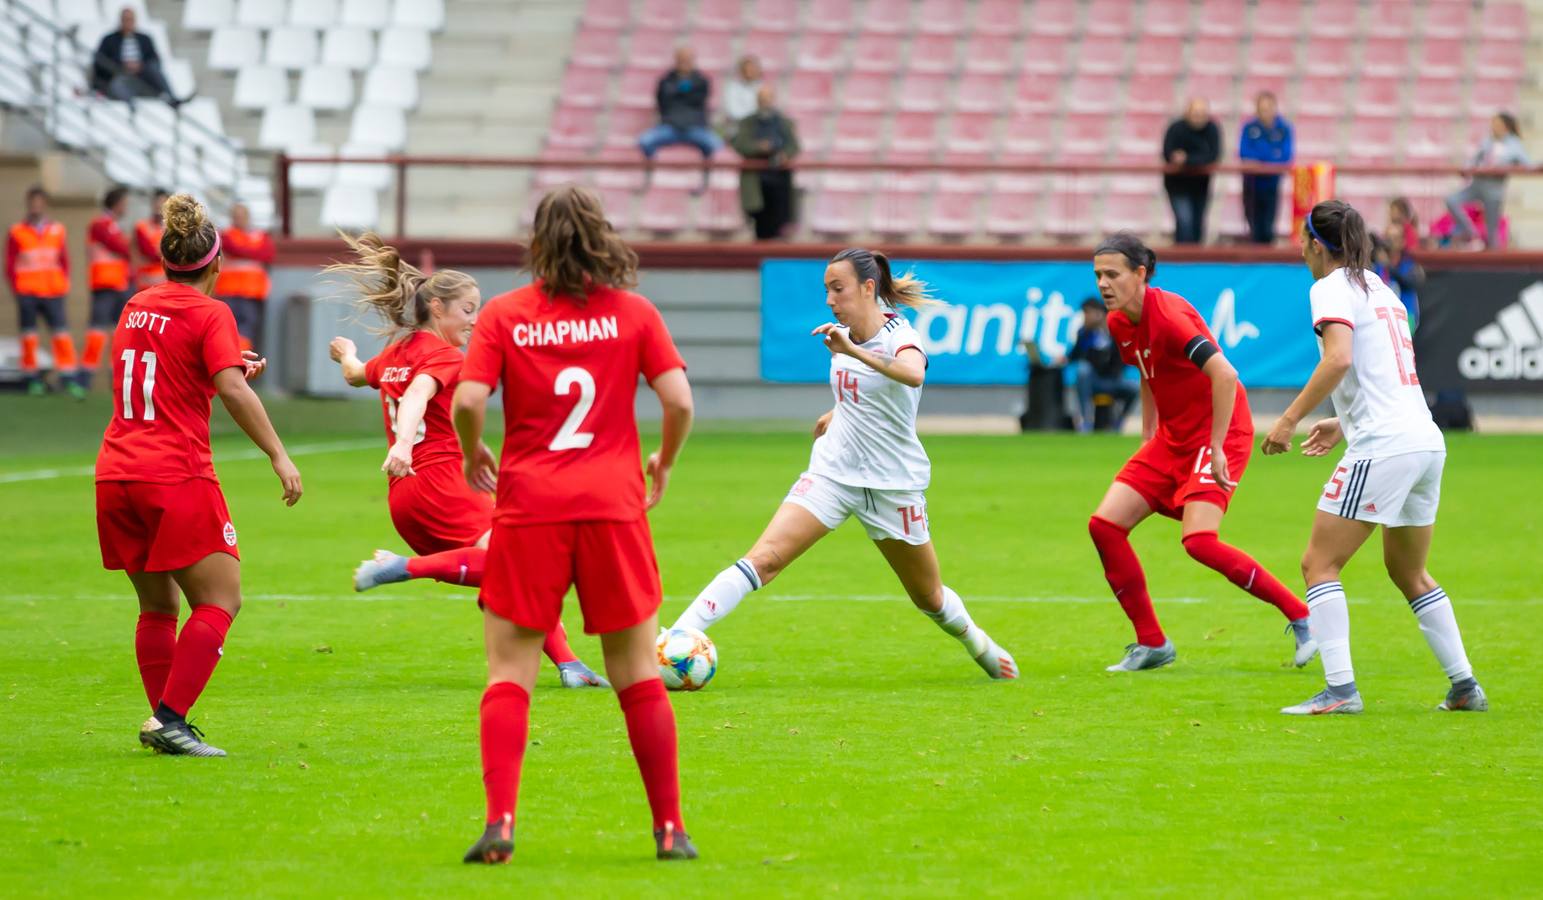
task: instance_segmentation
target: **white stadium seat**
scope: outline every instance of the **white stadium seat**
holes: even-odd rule
[[[184,98],[194,93],[196,87],[196,83],[193,66],[188,60],[177,57],[163,59],[163,73],[174,96]]]
[[[331,163],[296,163],[291,165],[289,171],[290,185],[297,190],[322,190],[330,186],[334,181],[336,166]],[[333,156],[333,148],[327,144],[292,145],[287,152],[297,156]]]
[[[315,123],[312,109],[297,105],[281,105],[267,108],[264,112],[260,128],[258,143],[262,148],[278,150],[299,144],[315,143]]]
[[[406,110],[416,108],[419,102],[419,81],[417,73],[411,69],[391,66],[376,66],[366,73],[361,103],[394,107]]]
[[[123,8],[130,8],[134,10],[142,26],[150,17],[145,0],[103,0],[102,4],[104,17],[116,23]]]
[[[396,0],[393,7],[392,23],[399,26],[427,29],[431,31],[443,30],[445,23],[445,7],[444,0]]]
[[[270,65],[291,69],[303,69],[315,63],[318,57],[318,43],[317,32],[310,29],[286,27],[272,29],[269,33],[268,38],[266,62]]]
[[[287,72],[281,68],[265,65],[249,65],[241,68],[236,77],[233,102],[238,109],[257,110],[289,103],[289,81]]]
[[[91,143],[92,130],[89,118],[83,105],[78,102],[67,102],[75,99],[72,94],[70,98],[61,98],[61,102],[52,106],[45,111],[45,124],[52,137],[62,144],[79,149],[87,148]]]
[[[343,0],[339,22],[346,26],[359,27],[379,30],[388,27],[390,23],[390,5],[388,0]]]
[[[353,111],[348,140],[350,144],[379,146],[393,151],[401,149],[406,144],[406,121],[402,110],[393,107],[360,105]]]
[[[237,181],[240,158],[235,150],[223,144],[215,143],[207,143],[200,148],[200,168],[209,184],[229,189],[233,188]]]
[[[172,55],[168,28],[163,22],[141,16],[138,25],[138,30],[148,36],[162,59],[167,59]],[[110,30],[116,30],[118,14],[115,10],[109,29],[104,30],[103,36]],[[101,36],[97,41],[92,41],[88,50],[94,54],[95,47]]]
[[[224,134],[224,126],[218,101],[210,97],[198,97],[180,106],[183,136],[198,135],[203,132],[218,134]]]
[[[16,15],[17,20],[25,24],[34,21],[33,17],[27,14],[25,10],[29,10],[46,20],[51,21],[56,17],[57,13],[53,0],[12,0],[12,5],[24,10]]]
[[[212,31],[231,23],[234,18],[234,0],[186,0],[181,26],[188,31]]]
[[[77,38],[94,46],[111,26],[107,24],[103,18],[101,8],[95,0],[58,0],[54,20],[62,29],[76,28]]]
[[[53,64],[56,59],[62,61],[68,59],[73,47],[68,38],[61,38],[51,29],[35,24],[27,28],[25,46],[27,55],[33,62],[48,65]]]
[[[165,102],[153,100],[143,99],[135,103],[133,109],[133,121],[135,129],[153,144],[170,146],[177,142],[177,112]]]
[[[128,105],[120,102],[102,100],[89,103],[89,114],[92,144],[104,148],[124,147],[142,150],[149,148],[149,139],[134,126]]]
[[[338,0],[292,0],[289,11],[288,22],[291,26],[321,29],[326,29],[338,24],[339,18]]]
[[[324,194],[320,219],[323,225],[347,229],[362,229],[376,227],[379,219],[379,199],[376,190],[350,185],[332,185]]]
[[[113,146],[108,151],[105,163],[106,173],[111,180],[118,183],[142,188],[149,187],[154,179],[154,173],[149,161],[144,152],[127,146]]]
[[[379,190],[389,187],[393,179],[393,167],[383,163],[341,163],[337,166],[336,177],[336,184],[351,185]],[[347,144],[337,153],[341,157],[353,159],[364,158],[374,158],[389,155],[385,149],[379,146]]]
[[[238,0],[236,22],[239,26],[262,29],[271,29],[283,26],[286,21],[286,9],[284,3],[273,0]]]
[[[360,69],[368,68],[375,61],[375,40],[373,32],[362,28],[341,27],[328,29],[324,35],[321,61],[323,65]]]
[[[352,75],[347,69],[336,67],[312,66],[302,73],[299,89],[298,103],[313,109],[333,111],[346,109],[354,103],[354,90]]]
[[[262,56],[262,37],[258,31],[230,26],[215,29],[211,38],[207,61],[209,68],[219,71],[233,72],[244,66],[259,63]]]
[[[379,55],[379,62],[384,65],[398,66],[421,71],[428,68],[431,62],[432,50],[428,32],[422,29],[400,28],[391,28],[384,31],[381,36]]]

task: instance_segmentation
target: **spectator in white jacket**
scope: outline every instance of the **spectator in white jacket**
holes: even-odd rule
[[[741,120],[755,114],[758,107],[758,95],[763,79],[763,72],[757,56],[747,55],[740,59],[734,76],[725,83],[719,126],[722,133],[731,140]]]

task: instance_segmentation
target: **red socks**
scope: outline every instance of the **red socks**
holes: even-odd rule
[[[140,612],[135,635],[135,653],[146,696],[152,711],[160,703],[173,662],[176,647],[178,617],[173,614],[153,612]]]
[[[93,372],[98,369],[103,351],[107,340],[107,333],[101,330],[93,328],[87,332],[84,352],[81,362],[82,367],[87,370]]]
[[[174,657],[166,681],[166,687],[159,701],[176,714],[185,716],[205,687],[221,657],[223,642],[232,622],[231,614],[217,606],[206,604],[194,607],[177,640]]]
[[[21,347],[21,367],[24,373],[30,376],[36,374],[38,367],[39,336],[35,333],[22,334],[20,339]]]
[[[1103,562],[1106,579],[1122,608],[1134,626],[1138,642],[1145,646],[1154,647],[1161,646],[1166,640],[1156,617],[1139,560],[1129,542],[1128,531],[1094,515],[1089,522],[1089,532]]]
[[[663,682],[657,678],[637,683],[617,694],[625,719],[630,743],[642,777],[656,830],[664,828],[667,821],[673,823],[677,833],[685,830],[681,815],[676,724]]]
[[[488,686],[482,698],[480,710],[480,741],[484,783],[487,801],[487,824],[502,821],[507,814],[513,822],[522,763],[528,739],[530,695],[520,686],[511,682],[498,682]]]
[[[484,575],[487,552],[486,548],[465,547],[439,553],[409,558],[407,562],[407,573],[411,579],[430,578],[444,583],[471,586],[480,586]]]
[[[1296,620],[1309,615],[1308,607],[1276,578],[1245,553],[1220,541],[1216,532],[1199,532],[1183,537],[1182,542],[1189,555],[1197,561],[1223,575],[1231,582],[1253,596],[1276,607],[1290,620]]]

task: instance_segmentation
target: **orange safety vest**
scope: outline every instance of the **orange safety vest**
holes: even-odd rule
[[[141,220],[136,225],[136,235],[140,240],[140,251],[146,245],[156,248],[154,257],[140,264],[136,271],[137,287],[140,291],[167,281],[161,262],[159,247],[165,226],[156,224],[150,220]]]
[[[263,231],[241,231],[230,227],[221,234],[223,246],[221,268],[214,289],[215,296],[265,300],[270,292],[270,278],[265,264],[253,259],[244,258],[231,254],[230,249],[250,250],[260,246],[268,237]]]
[[[40,233],[25,221],[11,227],[10,237],[16,244],[19,251],[16,261],[13,288],[16,294],[43,297],[55,297],[67,294],[69,290],[68,278],[62,263],[66,244],[66,230],[61,222],[49,222]]]
[[[128,289],[129,279],[129,260],[91,238],[88,230],[87,249],[89,268],[89,286],[92,291],[102,290],[121,291]],[[92,222],[93,229],[101,221],[112,222],[112,218],[104,213]]]

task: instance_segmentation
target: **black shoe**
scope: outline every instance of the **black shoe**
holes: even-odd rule
[[[153,716],[142,725],[139,737],[141,743],[159,753],[170,755],[185,755],[199,757],[226,757],[226,752],[205,742],[201,731],[184,720],[173,721],[163,725],[160,720]]]
[[[667,822],[665,828],[655,830],[654,835],[656,842],[656,857],[660,860],[686,860],[697,859],[698,853],[685,832],[676,832],[673,822]]]
[[[508,864],[511,860],[514,847],[512,836],[512,816],[506,815],[502,821],[488,824],[482,836],[467,852],[463,858],[463,863],[500,864]]]

